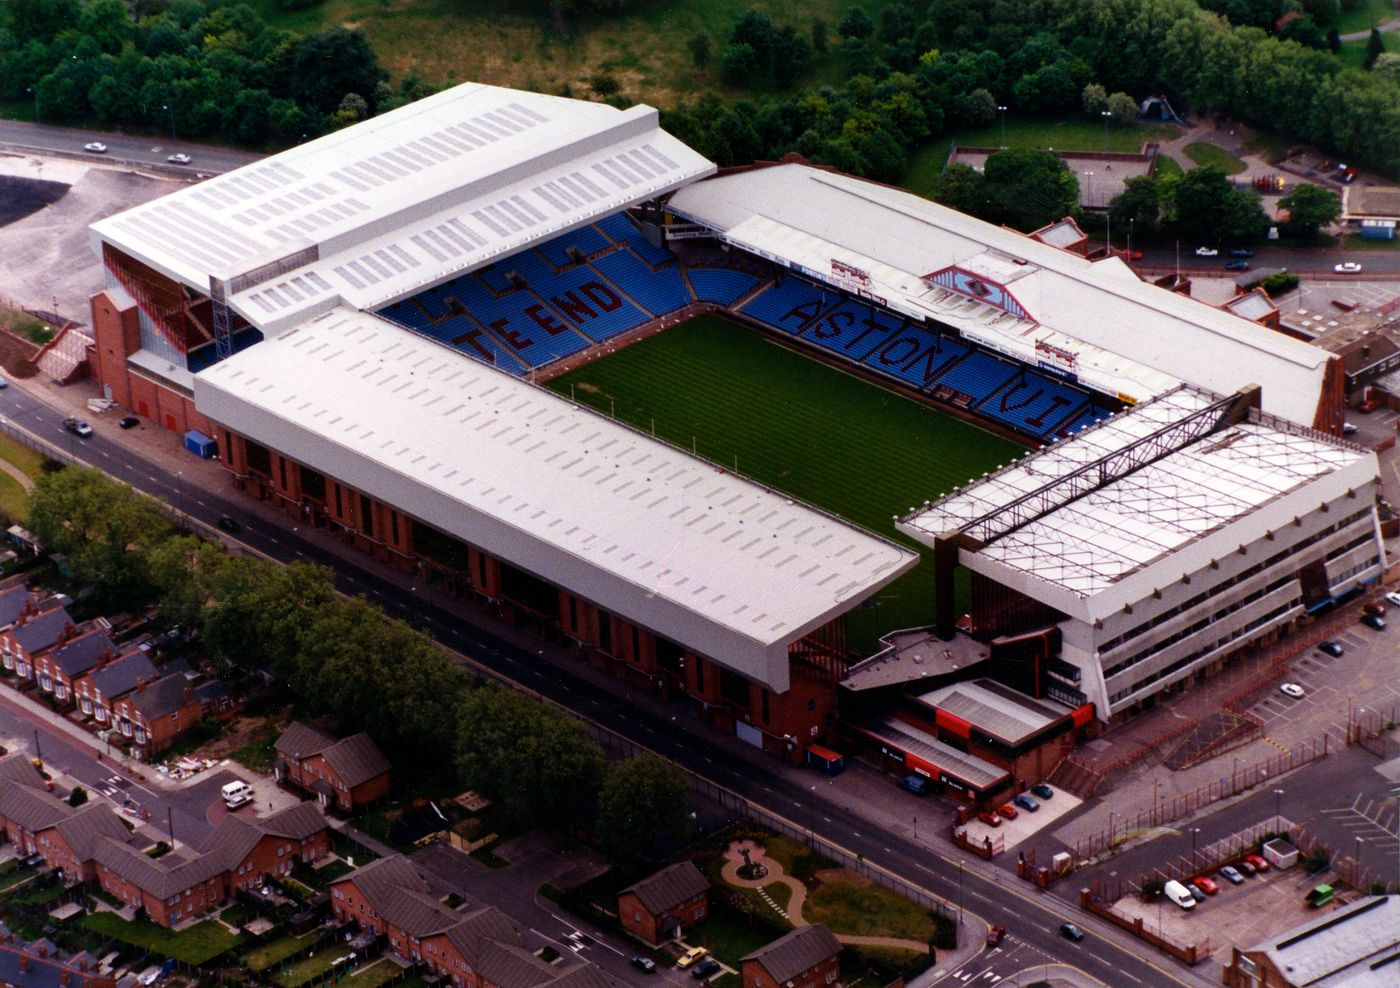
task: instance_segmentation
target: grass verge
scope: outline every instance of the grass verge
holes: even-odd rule
[[[232,933],[219,923],[211,920],[204,921],[177,932],[167,929],[149,921],[128,921],[112,913],[102,912],[83,917],[81,925],[115,939],[188,964],[198,966],[242,943],[246,938]]]
[[[293,956],[309,946],[311,941],[305,938],[286,935],[270,941],[250,951],[242,957],[243,964],[255,973],[261,973],[285,959]]]
[[[887,936],[927,943],[934,933],[934,924],[927,912],[912,902],[884,888],[852,875],[852,881],[826,880],[808,895],[804,908],[804,916],[808,921],[825,923],[833,932],[855,935]]]
[[[271,772],[276,760],[274,746],[279,734],[278,727],[270,724],[256,732],[244,745],[230,752],[229,756],[249,769],[262,773]]]
[[[1240,174],[1248,168],[1246,164],[1227,150],[1217,145],[1206,142],[1193,142],[1184,147],[1184,152],[1198,167],[1217,166],[1223,169],[1226,174]]]

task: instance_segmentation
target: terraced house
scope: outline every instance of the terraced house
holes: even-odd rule
[[[390,763],[365,732],[338,740],[330,734],[300,722],[293,722],[275,743],[276,759],[274,774],[276,779],[315,794],[322,807],[332,806],[346,813],[387,796],[390,786]]]

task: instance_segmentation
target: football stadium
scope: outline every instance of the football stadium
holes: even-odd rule
[[[1383,560],[1375,516],[1376,456],[1340,439],[1342,379],[1335,357],[1236,314],[1140,279],[1118,256],[1093,256],[1070,218],[1029,236],[995,227],[905,192],[790,159],[722,171],[658,127],[658,114],[469,83],[98,222],[90,229],[108,284],[92,301],[95,374],[109,397],[169,429],[206,436],[239,489],[576,649],[581,658],[664,694],[690,697],[708,723],[792,759],[839,729],[974,798],[1008,785],[1034,746],[1127,715],[1378,577]],[[952,702],[1026,730],[972,753],[967,717],[943,710]]]

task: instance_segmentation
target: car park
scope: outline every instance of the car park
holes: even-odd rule
[[[1344,650],[1341,645],[1334,641],[1328,640],[1324,640],[1317,645],[1319,650],[1333,657],[1340,657],[1344,654]]]
[[[1039,804],[1029,795],[1022,793],[1014,797],[1013,802],[1015,805],[1029,812],[1037,812],[1039,808]]]
[[[1016,808],[1012,804],[1008,803],[997,807],[996,812],[1001,816],[1008,820],[1017,818],[1019,814]]]
[[[1295,683],[1284,683],[1280,685],[1280,692],[1294,699],[1302,699],[1305,695],[1305,690],[1299,685]]]
[[[712,957],[701,960],[692,970],[692,977],[697,980],[703,980],[708,978],[717,973],[722,969],[722,965]]]
[[[1234,867],[1243,875],[1252,877],[1256,874],[1256,870],[1252,864],[1246,859],[1241,859],[1235,863]]]
[[[923,796],[932,791],[932,782],[927,777],[916,774],[909,774],[902,777],[898,783],[901,788],[918,796]]]
[[[1245,856],[1244,860],[1254,867],[1257,872],[1264,872],[1270,870],[1270,864],[1266,859],[1259,855],[1251,854]]]
[[[1206,257],[1214,257],[1218,255],[1218,250],[1210,247],[1202,246],[1197,248],[1195,252],[1197,256]]]
[[[1076,943],[1082,941],[1085,937],[1083,931],[1075,924],[1067,922],[1061,925],[1060,932],[1066,938]]]
[[[1163,888],[1163,894],[1168,901],[1187,911],[1194,909],[1196,902],[1185,884],[1175,880],[1171,880],[1166,882]]]
[[[1360,412],[1365,413],[1369,413],[1383,407],[1383,403],[1381,399],[1375,398],[1368,398],[1360,403],[1357,407]]]
[[[1360,618],[1361,623],[1377,631],[1384,630],[1386,627],[1385,619],[1375,614],[1365,614]]]
[[[104,143],[98,142],[91,142],[84,145],[84,150],[93,153],[97,153],[99,154],[106,153],[108,149]]]
[[[1241,874],[1234,866],[1226,865],[1219,869],[1219,874],[1232,884],[1242,884],[1244,880]]]
[[[140,424],[140,419],[135,416],[127,416],[122,418],[117,422],[120,429],[127,430],[135,427]]]
[[[640,955],[634,955],[630,960],[631,965],[638,970],[648,974],[656,972],[656,963],[650,958]]]
[[[1393,591],[1386,593],[1385,597],[1392,605],[1400,606],[1400,592]]]
[[[1334,272],[1338,273],[1351,274],[1359,273],[1363,270],[1361,263],[1348,261],[1334,265]]]
[[[985,942],[987,947],[994,947],[999,945],[1005,937],[1006,929],[1004,925],[997,924],[990,927],[986,936]]]
[[[1197,903],[1206,901],[1207,897],[1206,893],[1192,883],[1186,886],[1188,892]]]
[[[167,162],[184,165],[190,164],[192,160],[188,154],[182,153],[178,153],[168,156]]]
[[[1214,880],[1207,876],[1197,876],[1190,881],[1192,885],[1209,895],[1213,895],[1219,893],[1219,885]]]
[[[983,823],[991,827],[999,827],[1001,824],[1001,818],[993,812],[984,810],[977,813],[977,818]]]
[[[1231,271],[1248,271],[1250,268],[1249,262],[1242,260],[1231,260],[1223,265],[1224,270]]]
[[[1054,794],[1053,788],[1044,783],[1041,783],[1031,786],[1030,791],[1033,795],[1042,799],[1047,800],[1051,799]]]
[[[72,417],[64,419],[62,425],[65,430],[73,434],[83,438],[91,437],[93,431],[89,425],[85,421]]]
[[[692,947],[685,951],[676,962],[676,967],[683,970],[689,968],[708,955],[709,951],[704,947]]]

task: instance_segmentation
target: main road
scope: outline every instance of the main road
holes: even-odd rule
[[[344,593],[361,594],[473,661],[673,760],[713,782],[917,884],[950,902],[958,901],[989,922],[1005,924],[1015,936],[1046,955],[1070,962],[1109,985],[1206,985],[1208,981],[1109,926],[1014,878],[1001,882],[979,863],[961,870],[957,861],[881,827],[852,808],[789,781],[769,769],[764,755],[747,760],[722,747],[685,721],[661,716],[575,673],[568,663],[551,656],[548,648],[525,649],[464,614],[450,613],[424,601],[412,591],[378,575],[371,560],[347,560],[293,534],[291,525],[260,518],[246,521],[238,538],[250,548],[282,562],[307,561],[330,567]],[[209,525],[225,514],[249,518],[248,501],[190,487],[136,450],[98,434],[84,441],[62,431],[62,413],[15,386],[0,396],[0,412],[4,418],[136,488],[174,505],[191,517]],[[1058,936],[1059,924],[1071,919],[1091,932],[1089,938],[1076,945]],[[978,936],[976,923],[964,935]]]

